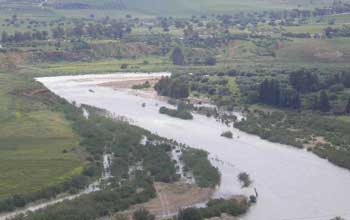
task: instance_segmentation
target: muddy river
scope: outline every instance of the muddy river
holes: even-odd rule
[[[124,74],[102,75],[68,76],[43,78],[37,79],[53,92],[69,101],[79,104],[87,104],[108,110],[116,115],[120,115],[132,119],[133,123],[144,128],[167,138],[171,138],[196,148],[207,150],[210,154],[213,164],[219,168],[222,174],[222,182],[214,196],[228,196],[234,194],[253,194],[255,187],[259,193],[258,204],[253,206],[248,214],[242,218],[248,220],[328,220],[336,216],[350,217],[350,171],[334,166],[327,161],[303,150],[262,140],[258,137],[250,135],[201,115],[194,114],[194,120],[187,121],[159,114],[158,111],[160,106],[167,106],[167,104],[154,98],[141,95],[136,95],[127,89],[116,89],[100,86],[98,84],[114,81],[118,81],[132,77],[158,77],[170,73],[158,73],[154,74]],[[252,188],[242,190],[237,180],[237,174],[243,171],[248,172],[254,181]],[[222,132],[230,129],[234,133],[234,139],[226,139],[220,136]]]

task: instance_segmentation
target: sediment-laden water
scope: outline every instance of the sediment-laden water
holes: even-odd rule
[[[215,196],[225,196],[243,193],[247,195],[254,194],[254,186],[259,193],[258,202],[243,219],[250,220],[305,220],[309,219],[318,220],[327,220],[336,216],[350,217],[350,206],[348,201],[350,197],[350,171],[337,167],[322,159],[306,151],[283,145],[268,142],[259,138],[228,127],[212,119],[194,113],[194,120],[183,120],[159,114],[159,107],[168,105],[156,99],[137,96],[124,89],[120,90],[114,90],[110,88],[98,86],[97,84],[138,75],[132,74],[118,74],[114,75],[103,75],[69,76],[42,78],[37,79],[53,92],[69,101],[79,104],[86,104],[105,109],[117,115],[124,116],[133,120],[133,123],[160,135],[210,152],[213,164],[219,167],[222,174],[222,181]],[[248,172],[254,181],[253,187],[242,190],[237,180],[237,174],[243,171]],[[221,132],[231,130],[234,135],[234,139],[227,139],[220,136]],[[168,75],[168,73],[158,73],[157,75],[151,74],[141,74],[151,76]]]

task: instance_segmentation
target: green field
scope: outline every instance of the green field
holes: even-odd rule
[[[37,67],[46,74],[66,74],[89,73],[97,73],[116,72],[125,71],[129,72],[133,71],[137,72],[142,71],[165,71],[171,69],[173,65],[171,63],[168,58],[160,57],[144,57],[137,59],[114,59],[98,61],[88,62],[65,62],[50,64],[52,63],[38,65]],[[121,66],[124,64],[128,65],[124,70]]]
[[[107,16],[114,17],[121,17],[130,14],[140,17],[156,16],[160,15],[165,16],[190,16],[194,14],[223,13],[228,13],[244,11],[269,10],[281,10],[297,8],[299,7],[306,8],[324,7],[332,3],[332,0],[320,0],[316,2],[311,0],[251,0],[242,1],[238,0],[179,0],[175,1],[171,0],[105,0],[98,1],[88,0],[78,0],[74,1],[68,0],[48,0],[48,7],[40,7],[38,1],[30,0],[2,0],[0,3],[3,9],[2,15],[14,12],[22,16],[31,15],[35,14],[35,17],[46,17],[49,19],[56,16],[86,17],[93,13],[96,17],[103,17]],[[55,9],[54,5],[58,3],[62,4],[81,3],[88,5],[89,9]]]
[[[60,113],[50,111],[47,106],[43,104],[34,97],[27,97],[23,95],[31,89],[32,83],[21,78],[10,74],[0,73],[1,84],[0,91],[0,163],[0,199],[18,193],[28,193],[37,191],[43,188],[63,181],[72,176],[80,174],[82,172],[85,159],[85,154],[79,144],[79,139],[75,134],[72,129],[69,122],[65,120],[64,116]],[[64,150],[68,152],[63,153]]]
[[[318,63],[341,63],[345,64],[349,63],[350,59],[349,52],[350,54],[350,47],[348,46],[350,42],[350,38],[339,38],[335,39],[324,39],[320,40],[310,39],[294,39],[290,42],[286,42],[283,48],[277,51],[277,58],[281,61],[309,63],[309,64]]]
[[[245,1],[233,0],[218,0],[214,1],[210,0],[179,0],[175,1],[169,0],[152,0],[154,1],[146,0],[108,0],[98,1],[86,0],[84,1],[74,1],[91,5],[92,7],[103,9],[103,10],[112,8],[119,9],[121,8],[128,11],[144,14],[155,15],[188,15],[193,14],[214,13],[231,12],[243,10],[264,10],[268,9],[277,10],[283,10],[289,8],[297,8],[299,6],[306,8],[311,8],[324,6],[333,2],[330,0],[317,1],[316,5],[312,0],[308,1],[298,0],[294,1],[290,0],[285,1],[279,0],[249,0]],[[73,2],[68,0],[61,1],[53,0],[50,2]]]

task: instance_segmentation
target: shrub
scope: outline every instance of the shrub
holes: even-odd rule
[[[227,131],[225,132],[224,132],[220,135],[223,137],[225,137],[231,139],[233,138],[233,133],[231,131]]]

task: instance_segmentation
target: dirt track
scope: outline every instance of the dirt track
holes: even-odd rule
[[[213,189],[207,188],[200,188],[196,186],[183,183],[177,183],[170,184],[162,183],[155,183],[155,188],[157,193],[157,197],[144,204],[137,205],[123,213],[131,217],[133,212],[139,208],[143,207],[149,210],[153,214],[160,218],[170,216],[175,213],[176,213],[182,208],[205,202],[208,200],[214,191]]]

